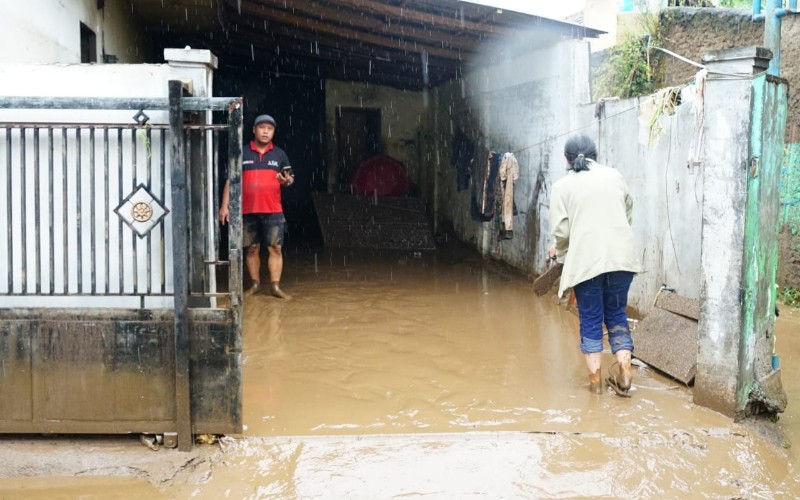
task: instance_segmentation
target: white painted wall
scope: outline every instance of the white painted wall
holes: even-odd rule
[[[87,134],[81,140],[81,163],[76,160],[77,142],[72,128],[67,139],[68,165],[66,176],[62,174],[61,153],[63,142],[57,133],[54,139],[54,165],[50,167],[48,139],[42,134],[39,147],[40,177],[36,186],[32,163],[37,155],[33,147],[33,132],[27,134],[25,159],[27,168],[23,170],[19,134],[13,134],[9,156],[6,132],[0,127],[0,192],[7,193],[11,182],[12,214],[8,211],[5,199],[0,210],[0,224],[11,231],[0,231],[0,299],[3,307],[63,307],[86,306],[89,299],[92,307],[139,307],[139,297],[101,297],[105,288],[105,260],[109,259],[110,293],[133,293],[136,282],[140,291],[147,290],[147,240],[140,239],[124,224],[121,242],[118,235],[119,217],[112,211],[134,190],[135,184],[146,182],[148,157],[144,133],[136,132],[137,162],[133,162],[131,132],[124,132],[121,148],[112,136],[108,174],[105,173],[101,137],[96,136],[94,169],[90,161],[91,145]],[[213,71],[210,65],[175,62],[170,64],[150,65],[46,65],[0,64],[0,96],[119,97],[168,97],[168,81],[177,79],[189,83],[198,97],[210,97]],[[89,195],[83,194],[80,219],[82,231],[81,252],[83,284],[91,283],[92,250],[94,254],[98,294],[90,298],[37,296],[34,286],[33,264],[36,260],[35,192],[49,193],[49,182],[54,184],[54,197],[40,196],[40,244],[44,254],[41,258],[42,287],[47,291],[54,282],[57,294],[92,293],[90,289],[77,290],[78,255],[76,194],[78,173],[85,192],[89,194],[93,175],[96,198],[93,206]],[[132,124],[135,111],[54,110],[21,110],[1,109],[0,122],[91,123],[109,123]],[[165,238],[163,242],[155,230],[150,242],[153,282],[160,283],[160,248],[166,249],[165,278],[168,294],[172,291],[171,248],[171,218],[168,214],[164,220]],[[159,158],[153,160],[151,192],[158,195],[162,188],[160,178],[165,177],[163,205],[171,206],[169,143],[163,172]],[[168,124],[168,114],[163,111],[147,111],[152,125]],[[171,307],[171,298],[146,297],[146,307]],[[21,265],[23,253],[28,258],[28,288],[22,288]],[[67,189],[67,238],[64,242],[63,188],[65,180]],[[211,56],[207,51],[179,51],[170,57],[191,59],[199,53]],[[49,255],[51,221],[54,227],[55,258],[51,266]],[[9,240],[12,247],[11,273],[13,277],[10,290],[6,277],[9,273],[8,256]],[[151,152],[161,148],[160,135],[153,133]],[[104,207],[103,195],[106,180],[109,186],[109,210]],[[110,225],[108,255],[104,239],[106,221]],[[22,224],[20,207],[25,200],[26,224]],[[120,261],[125,284],[124,289],[119,289]],[[90,240],[93,211],[96,240]],[[134,240],[139,248],[134,273]],[[49,215],[51,201],[56,209],[52,222]],[[26,293],[30,296],[1,296],[9,293]],[[66,267],[70,286],[63,287]],[[23,171],[26,176],[24,194],[21,189]],[[27,241],[24,250],[21,241],[24,230]],[[205,224],[214,224],[212,213]],[[119,150],[123,157],[121,168],[118,161]],[[210,163],[204,167],[210,172]]]
[[[655,297],[663,284],[675,289],[679,295],[700,300],[701,284],[701,262],[700,258],[704,177],[702,169],[691,162],[700,156],[697,142],[699,137],[696,104],[695,87],[686,87],[681,94],[682,104],[675,108],[674,114],[659,113],[657,104],[653,96],[606,102],[602,120],[593,129],[592,134],[598,141],[598,159],[620,170],[628,182],[634,202],[633,229],[640,253],[642,272],[634,280],[630,294],[630,303],[643,314],[650,311]],[[585,120],[593,120],[595,106],[584,108]],[[651,123],[655,124],[651,140]]]
[[[106,0],[104,9],[97,10],[97,0],[0,0],[0,63],[80,63],[80,23],[83,23],[95,32],[97,43],[97,61],[102,64],[104,49],[106,54],[117,55],[119,63],[133,63],[144,62],[148,53],[148,43],[140,27],[139,22],[131,13],[130,4],[123,0]]]
[[[683,89],[683,104],[677,107],[674,114],[661,116],[656,122],[662,131],[650,139],[651,118],[657,109],[652,97],[607,102],[601,120],[595,117],[596,105],[590,102],[587,41],[567,41],[555,46],[528,52],[509,60],[483,66],[469,74],[466,80],[438,88],[435,94],[437,115],[433,120],[442,157],[438,172],[437,212],[439,220],[450,220],[460,238],[474,245],[482,252],[532,274],[541,273],[545,268],[545,252],[551,242],[549,222],[549,193],[554,181],[567,173],[562,148],[568,136],[581,132],[593,137],[598,145],[599,161],[618,169],[625,175],[634,199],[634,232],[638,251],[642,261],[642,272],[634,280],[629,298],[631,305],[646,315],[663,283],[676,290],[679,294],[695,299],[700,298],[700,248],[703,175],[701,169],[686,166],[696,147],[698,127],[693,88]],[[515,199],[519,213],[514,219],[514,239],[503,241],[498,239],[499,219],[484,223],[473,221],[470,215],[470,190],[456,192],[455,173],[451,165],[451,138],[454,127],[479,128],[485,147],[499,152],[513,151],[520,162],[520,178],[515,187]],[[538,198],[533,199],[537,180],[541,174],[542,185]]]
[[[461,81],[438,88],[435,95],[437,114],[434,120],[441,159],[439,166],[436,209],[439,219],[451,221],[460,238],[475,245],[482,253],[505,261],[518,268],[533,274],[544,271],[549,237],[549,194],[552,181],[566,170],[559,154],[568,135],[578,122],[578,106],[590,102],[588,71],[589,47],[584,41],[566,41],[532,51],[521,51],[520,57],[500,59],[493,51],[484,55],[486,64],[480,64]],[[515,187],[515,199],[519,214],[514,219],[514,236],[512,240],[498,241],[499,225],[496,220],[484,223],[476,222],[470,216],[471,191],[456,191],[455,173],[451,165],[452,134],[458,126],[468,132],[486,148],[500,153],[513,152],[520,163],[520,177]],[[533,198],[540,173],[544,179],[537,198]]]

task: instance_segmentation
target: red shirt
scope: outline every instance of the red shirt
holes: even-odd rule
[[[257,150],[255,143],[251,141],[249,147],[243,149],[242,176],[242,214],[261,213],[282,213],[281,192],[281,185],[276,178],[282,167],[290,165],[287,155],[282,149],[274,146],[271,141],[263,153]]]

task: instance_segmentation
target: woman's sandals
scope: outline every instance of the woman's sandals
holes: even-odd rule
[[[626,375],[622,367],[617,361],[609,367],[609,377],[606,378],[606,383],[615,393],[617,395],[621,397],[630,398],[631,374]],[[615,366],[617,366],[617,370],[613,370]]]

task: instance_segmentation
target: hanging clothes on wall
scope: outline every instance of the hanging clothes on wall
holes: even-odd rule
[[[513,217],[517,214],[514,199],[514,183],[519,178],[520,168],[517,160],[513,153],[508,152],[503,155],[499,165],[499,177],[501,181],[502,193],[502,225],[500,233],[500,239],[513,239]]]
[[[470,184],[470,180],[476,159],[476,147],[474,142],[463,132],[461,128],[457,128],[453,140],[452,164],[456,172],[456,179],[457,191],[462,191],[468,189]]]
[[[494,193],[497,175],[499,168],[499,156],[493,151],[482,150],[478,156],[478,174],[473,185],[471,205],[471,214],[474,221],[485,222],[492,220],[495,213],[495,193]]]
[[[490,151],[488,157],[487,174],[484,180],[482,195],[481,212],[490,219],[494,216],[495,212],[496,190],[497,179],[501,157],[495,151]]]

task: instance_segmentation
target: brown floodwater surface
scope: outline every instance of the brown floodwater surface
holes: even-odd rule
[[[250,437],[419,434],[511,431],[559,437],[553,449],[540,451],[556,460],[547,467],[562,471],[602,470],[601,477],[615,476],[619,487],[645,495],[672,492],[704,491],[710,494],[769,496],[800,491],[794,451],[778,447],[722,415],[693,404],[691,390],[647,367],[636,368],[632,399],[619,398],[607,392],[600,396],[590,394],[578,340],[576,316],[555,303],[554,296],[536,297],[527,278],[489,266],[470,253],[363,253],[344,252],[287,253],[283,288],[295,297],[287,302],[259,295],[246,301],[244,332],[244,396],[245,434]],[[795,414],[790,413],[785,426],[787,436],[797,436]],[[614,359],[606,352],[603,373]],[[794,342],[783,349],[796,352],[800,345]],[[795,361],[785,352],[784,368]]]
[[[583,395],[581,364],[575,347],[575,316],[553,304],[553,300],[535,297],[526,281],[489,271],[475,257],[445,262],[434,253],[415,258],[413,254],[344,252],[288,257],[283,287],[295,296],[288,302],[257,296],[245,301],[244,345],[246,434],[259,436],[431,432],[475,430],[537,430],[577,423],[585,406],[598,403]]]
[[[152,452],[130,441],[0,441],[0,498],[158,498],[158,491],[168,498],[375,499],[405,497],[442,499],[576,497],[655,498],[800,498],[800,469],[796,451],[800,431],[800,310],[785,307],[776,325],[777,347],[790,406],[776,425],[739,424],[722,415],[693,404],[691,390],[645,366],[636,367],[631,399],[591,394],[578,344],[577,317],[549,296],[535,297],[530,280],[460,249],[421,254],[394,252],[287,252],[282,288],[295,297],[287,302],[262,295],[246,298],[244,333],[244,436],[225,436],[217,446],[197,446],[190,454],[171,450]],[[613,359],[604,355],[604,374]]]

